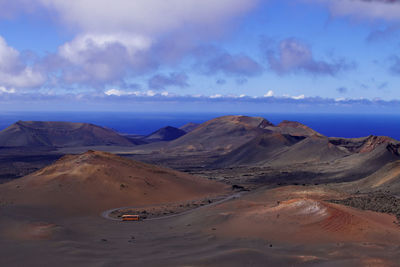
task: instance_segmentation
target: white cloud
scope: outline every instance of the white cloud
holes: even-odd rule
[[[90,56],[88,52],[93,49],[98,50],[105,50],[109,49],[112,45],[119,45],[126,49],[129,56],[133,57],[137,52],[148,49],[151,44],[151,40],[147,38],[140,36],[134,35],[112,34],[85,34],[77,37],[72,41],[65,44],[59,48],[59,54],[73,63],[79,64],[86,63],[86,61],[90,60]]]
[[[103,93],[109,96],[154,96],[153,92],[151,91],[152,92],[146,91],[148,92],[138,91],[129,91],[112,88],[112,89],[107,90]]]
[[[15,49],[7,44],[3,37],[0,36],[0,86],[6,87],[19,88],[27,88],[39,86],[45,82],[45,78],[43,74],[35,70],[32,66],[28,66],[22,61],[20,57],[20,53]]]
[[[16,93],[16,90],[13,88],[7,89],[6,87],[0,86],[0,94],[7,93],[7,94],[11,94]]]
[[[214,99],[218,98],[222,98],[224,96],[220,94],[217,94],[209,96],[209,98]]]
[[[232,18],[242,14],[255,6],[259,0],[183,0],[166,0],[162,1],[158,0],[88,0],[81,1],[75,0],[68,1],[62,0],[37,0],[42,6],[52,11],[57,12],[60,19],[69,26],[76,26],[86,32],[133,32],[137,34],[148,34],[153,35],[166,33],[186,27],[203,27],[210,26],[207,31],[211,30],[219,24],[227,21]]]
[[[15,49],[7,45],[6,40],[5,42],[4,38],[0,37],[0,70],[5,71],[9,71],[17,67],[18,62],[19,58],[19,52]]]
[[[128,95],[130,93],[121,90],[115,89],[110,89],[104,92],[104,93],[109,96],[115,95],[116,96]]]
[[[225,23],[253,8],[260,0],[201,0],[170,0],[166,1],[152,0],[115,0],[111,2],[107,0],[66,1],[57,0],[38,0],[41,6],[60,19],[69,27],[76,27],[81,33],[76,38],[60,47],[58,53],[64,63],[59,63],[62,67],[61,81],[68,84],[87,84],[94,85],[115,84],[121,81],[130,74],[142,74],[156,69],[170,59],[165,51],[184,50],[176,52],[174,57],[180,58],[191,45],[187,44],[181,47],[180,43],[190,42],[192,38],[196,39],[212,34],[214,30],[218,32]],[[175,37],[173,42],[167,40],[176,34],[180,37],[178,44]]]
[[[302,95],[296,96],[292,96],[291,98],[295,100],[300,100],[305,99],[305,95],[303,93]]]
[[[157,93],[151,90],[145,91],[127,91],[113,88],[108,90],[107,90],[103,93],[109,96],[145,96],[149,97],[158,96],[160,95],[165,97],[169,96],[169,93],[167,92],[162,92],[161,94],[157,94]]]
[[[289,98],[295,100],[302,100],[306,98],[304,94],[303,94],[296,96],[292,96],[288,94],[285,94],[281,97],[285,98]]]
[[[255,7],[261,0],[161,0],[69,0],[16,0],[10,1],[0,0],[0,16],[9,18],[17,15],[48,14],[47,18],[52,18],[77,34],[74,39],[59,47],[58,54],[52,56],[41,64],[42,69],[51,74],[49,82],[52,86],[77,85],[87,85],[102,89],[107,85],[116,86],[124,83],[124,78],[134,75],[140,75],[149,71],[153,71],[163,64],[176,63],[202,39],[207,39],[221,33],[230,22]],[[9,77],[0,71],[0,86],[2,80],[11,81],[15,84],[3,84],[9,86],[21,87],[43,83],[44,78],[31,67],[27,67],[16,75]],[[5,53],[12,56],[14,53]],[[13,52],[18,55],[18,50]]]
[[[198,29],[203,29],[204,34],[220,30],[219,27],[234,18],[241,15],[255,7],[262,0],[163,0],[82,0],[15,0],[11,1],[7,0],[0,0],[0,16],[9,18],[19,14],[43,13],[43,8],[46,13],[59,22],[63,23],[69,28],[74,28],[81,32],[104,33],[129,32],[153,36],[167,33],[185,28]]]
[[[94,84],[112,82],[120,80],[126,75],[128,70],[135,70],[142,71],[148,68],[149,60],[143,58],[143,54],[151,47],[151,39],[142,36],[130,34],[120,34],[85,34],[77,36],[75,39],[59,47],[58,51],[58,55],[62,62],[61,64],[63,71],[62,80],[67,83],[90,83]]]
[[[273,97],[274,95],[274,91],[270,90],[263,96],[266,97]]]
[[[157,95],[154,91],[150,90],[149,89],[146,93],[145,91],[145,95],[149,96],[153,96]]]

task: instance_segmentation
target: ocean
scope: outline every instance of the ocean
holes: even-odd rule
[[[108,127],[122,133],[147,135],[165,126],[170,126],[179,127],[189,122],[201,123],[216,117],[229,114],[203,113],[139,113],[107,112],[0,112],[0,130],[4,129],[13,123],[19,120],[63,121],[78,122],[85,122]],[[359,114],[299,114],[287,113],[289,114],[276,113],[266,114],[262,113],[252,114],[241,114],[239,115],[261,116],[273,123],[277,124],[283,120],[287,120],[298,121],[327,136],[332,137],[361,137],[371,135],[378,135],[389,136],[400,141],[400,114],[379,114],[373,115],[369,114],[365,115]]]

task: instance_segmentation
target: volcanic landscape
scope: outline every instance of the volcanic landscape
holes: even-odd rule
[[[400,255],[400,142],[389,137],[375,136],[352,138],[327,137],[298,122],[284,121],[276,125],[261,117],[224,116],[199,124],[189,123],[179,128],[167,126],[146,136],[121,134],[111,129],[86,123],[18,121],[0,133],[0,266],[6,266],[200,266],[399,266]],[[140,215],[141,221],[122,221],[122,215]]]

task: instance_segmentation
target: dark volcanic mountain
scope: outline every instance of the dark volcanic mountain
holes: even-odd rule
[[[246,165],[262,165],[271,164],[275,166],[289,165],[293,164],[309,162],[317,162],[330,161],[347,155],[346,151],[330,143],[329,139],[321,134],[298,122],[284,121],[277,126],[269,125],[263,128],[263,133],[258,135],[253,139],[227,154],[220,158],[216,163],[219,166]]]
[[[148,142],[167,141],[171,141],[176,139],[186,134],[186,131],[174,127],[168,126],[163,128],[162,128],[145,137],[144,140]]]
[[[278,170],[284,168],[289,171],[300,171],[304,173],[313,173],[319,177],[347,181],[351,181],[365,177],[377,171],[390,162],[400,160],[400,142],[388,137],[372,136],[361,138],[329,138],[298,122],[284,121],[275,126],[263,118],[257,117],[235,116],[225,116],[203,123],[191,132],[167,144],[162,150],[165,155],[190,155],[211,158],[206,165],[211,168],[251,167],[270,168]]]
[[[0,147],[24,147],[28,148],[41,147],[66,147],[89,146],[102,146],[106,145],[125,146],[132,146],[133,144],[130,140],[109,129],[86,123],[54,122],[26,121],[19,121],[0,132]]]
[[[234,116],[226,116],[211,120],[198,126],[196,129],[182,137],[169,143],[166,149],[167,152],[172,151],[174,152],[209,153],[217,154],[222,157],[217,160],[218,166],[241,165],[247,165],[262,164],[272,159],[279,161],[283,164],[288,164],[313,160],[330,160],[334,158],[343,156],[347,153],[330,143],[328,138],[306,126],[297,122],[284,121],[276,126],[265,119],[260,117]]]

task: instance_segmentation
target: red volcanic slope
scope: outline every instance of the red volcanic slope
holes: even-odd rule
[[[113,208],[128,206],[135,206],[192,200],[223,193],[228,186],[222,184],[176,171],[127,159],[108,153],[90,151],[81,155],[65,156],[53,164],[33,174],[5,184],[0,185],[0,196],[8,201],[18,205],[51,207],[74,213],[86,212],[91,213]]]

